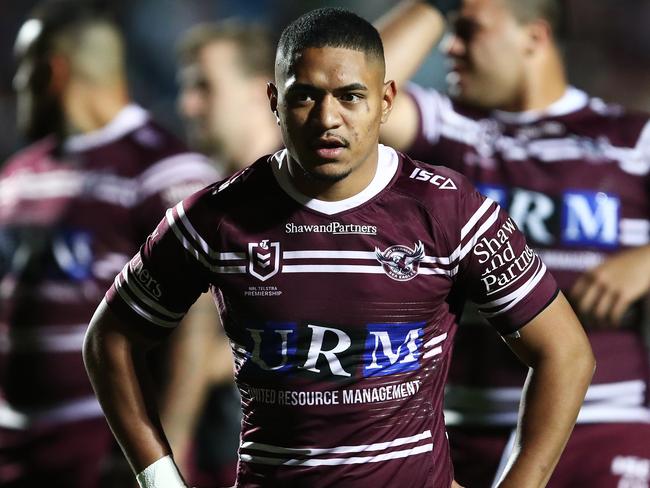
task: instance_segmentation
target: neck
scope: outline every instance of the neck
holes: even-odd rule
[[[282,145],[281,135],[274,118],[266,106],[261,110],[249,112],[247,118],[247,126],[239,132],[241,137],[232,136],[226,139],[225,144],[220,153],[212,155],[216,161],[223,161],[229,173],[233,173],[249,165],[262,156],[277,151]]]
[[[355,196],[366,188],[371,183],[375,176],[378,165],[378,144],[375,144],[363,162],[352,167],[350,173],[341,180],[334,182],[315,178],[307,174],[297,162],[290,155],[288,168],[294,185],[300,192],[309,197],[324,201],[340,201]]]
[[[63,104],[67,125],[67,135],[78,133],[86,133],[101,129],[109,123],[129,102],[128,94],[125,83],[121,82],[108,85],[96,85],[80,82],[71,82],[63,97]]]
[[[518,100],[510,106],[504,108],[505,111],[518,112],[544,110],[563,96],[567,90],[568,84],[564,67],[561,57],[557,49],[550,49],[546,52],[541,54],[539,58],[531,60],[532,65],[526,71],[524,83],[524,88]]]

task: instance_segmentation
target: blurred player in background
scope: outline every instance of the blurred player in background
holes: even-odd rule
[[[268,108],[266,84],[273,79],[273,45],[269,34],[260,26],[232,20],[222,22],[201,24],[189,30],[179,42],[179,79],[181,87],[178,106],[186,125],[188,138],[192,145],[212,158],[226,177],[242,169],[260,156],[279,150],[282,144],[280,132],[273,114]],[[184,328],[183,336],[194,335],[186,342],[188,359],[196,342],[203,340],[214,344],[211,378],[214,385],[208,392],[202,412],[195,429],[196,440],[194,447],[187,435],[191,430],[186,427],[194,424],[196,414],[176,388],[170,388],[163,417],[167,417],[166,432],[174,450],[176,460],[183,464],[193,485],[210,487],[232,485],[235,479],[239,441],[241,409],[239,394],[234,384],[232,356],[227,338],[224,334],[216,335],[208,329]],[[178,368],[178,380],[172,383],[182,388],[184,373]],[[198,337],[204,331],[208,336]]]
[[[451,34],[443,44],[450,62],[449,87],[451,97],[411,84],[396,99],[392,117],[383,127],[383,140],[428,163],[448,165],[469,177],[483,193],[507,209],[572,302],[586,328],[599,365],[572,437],[548,486],[604,488],[650,486],[650,410],[648,406],[648,356],[643,337],[648,320],[641,303],[650,290],[650,128],[647,115],[628,112],[594,98],[568,84],[556,36],[560,15],[559,0],[465,0],[451,19]],[[457,337],[446,400],[446,416],[458,481],[472,487],[490,487],[500,463],[508,456],[526,369],[512,359],[504,343],[485,326],[484,319],[469,309]],[[430,4],[450,8],[449,2],[404,2],[380,22],[387,53],[388,74],[403,85],[444,32],[443,12]],[[487,269],[482,280],[492,293],[512,289],[514,280],[507,272]],[[497,264],[514,259],[510,250],[494,242],[476,253],[479,260]]]
[[[210,288],[216,296],[225,329],[233,345],[244,416],[237,483],[241,486],[343,486],[353,488],[396,486],[452,486],[453,474],[444,428],[442,397],[457,319],[465,299],[473,299],[492,312],[492,322],[531,369],[521,422],[521,444],[500,487],[540,487],[550,474],[571,429],[594,365],[586,336],[552,278],[503,210],[480,194],[459,174],[441,166],[433,171],[378,142],[379,127],[389,116],[396,85],[384,80],[385,68],[380,34],[365,20],[342,9],[319,9],[302,16],[285,28],[276,51],[275,82],[267,87],[271,108],[278,118],[287,149],[260,158],[247,169],[188,198],[173,208],[110,289],[95,315],[83,348],[86,365],[101,404],[143,488],[186,486],[172,459],[149,392],[141,387],[145,374],[140,358],[151,345],[164,338],[198,294]],[[493,239],[505,243],[521,258],[513,289],[488,297],[481,279],[488,266],[471,251]],[[145,273],[151,280],[149,287],[133,277]]]
[[[273,152],[282,146],[281,136],[274,116],[268,109],[266,86],[273,78],[274,49],[269,33],[258,25],[242,23],[234,20],[197,25],[184,36],[179,45],[179,55],[181,91],[179,101],[179,110],[185,122],[190,143],[222,164],[225,174],[229,175],[245,167],[261,155]]]
[[[82,342],[88,322],[105,289],[168,208],[184,196],[216,179],[216,173],[205,157],[187,151],[181,143],[151,120],[147,112],[130,101],[125,78],[123,41],[114,23],[91,3],[61,0],[41,4],[21,28],[15,46],[19,66],[15,79],[20,129],[34,143],[10,159],[0,171],[0,372],[1,376],[0,437],[0,487],[56,486],[70,488],[94,488],[111,443],[111,434],[84,371],[81,355]],[[147,285],[146,273],[135,278]]]

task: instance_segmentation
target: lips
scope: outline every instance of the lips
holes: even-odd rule
[[[338,138],[333,138],[321,138],[315,141],[313,145],[314,148],[319,157],[323,159],[334,159],[338,158],[347,146],[346,142]]]

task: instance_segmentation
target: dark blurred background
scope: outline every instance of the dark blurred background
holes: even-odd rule
[[[397,0],[304,0],[299,2],[286,0],[114,0],[109,4],[126,34],[131,87],[134,99],[153,112],[158,119],[178,134],[182,133],[175,105],[177,89],[175,65],[175,44],[180,35],[193,24],[203,21],[237,17],[266,24],[277,37],[285,24],[303,12],[322,6],[341,6],[354,11],[370,20],[374,20],[395,4]],[[564,43],[565,55],[572,84],[606,100],[620,103],[627,107],[650,111],[650,0],[565,0]],[[28,13],[37,2],[33,0],[0,0],[0,165],[22,142],[15,128],[15,104],[11,84],[15,69],[12,50],[15,35]],[[444,88],[444,63],[437,51],[433,53],[415,78],[420,84]]]

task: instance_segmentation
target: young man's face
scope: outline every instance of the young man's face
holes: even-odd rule
[[[240,55],[237,47],[233,42],[226,40],[216,40],[206,44],[200,49],[194,62],[182,67],[180,74],[181,89],[178,103],[180,112],[186,123],[189,138],[195,146],[218,157],[226,144],[226,138],[234,136],[234,132],[244,130],[249,126],[246,119],[247,107],[251,102],[252,79],[244,74],[238,58]],[[263,84],[255,83],[255,89],[260,93],[259,98],[263,103]],[[241,139],[237,133],[237,140]]]
[[[343,48],[324,47],[303,49],[290,63],[284,73],[276,73],[277,88],[272,86],[269,92],[272,110],[277,110],[284,141],[292,157],[300,166],[308,178],[325,184],[339,182],[355,172],[374,171],[380,124],[386,119],[390,110],[394,88],[392,83],[384,83],[384,68],[380,61],[360,51]]]
[[[451,70],[449,75],[450,93],[459,100],[486,109],[512,109],[521,94],[525,71],[524,59],[527,46],[526,28],[520,24],[508,8],[505,0],[465,0],[457,18],[452,22],[453,34],[448,40],[444,49],[451,63]]]

